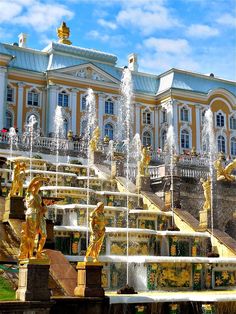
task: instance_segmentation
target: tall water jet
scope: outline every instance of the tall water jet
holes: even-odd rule
[[[204,121],[202,133],[203,143],[203,147],[204,151],[208,154],[209,162],[209,166],[211,182],[211,230],[212,236],[213,238],[214,224],[213,218],[214,210],[213,205],[214,185],[214,161],[216,157],[216,145],[214,129],[214,125],[213,114],[210,108],[205,112],[204,119]]]
[[[17,145],[18,139],[17,134],[14,127],[11,127],[9,130],[8,134],[9,138],[10,150],[10,158],[12,158],[13,149],[13,145]]]
[[[131,149],[132,153],[132,156],[135,162],[136,167],[135,171],[137,180],[139,180],[139,166],[141,159],[141,153],[142,145],[139,133],[136,133],[132,141]],[[138,207],[140,207],[140,185],[138,182]],[[137,187],[137,182],[136,185]]]
[[[168,151],[170,155],[170,175],[171,181],[170,185],[171,201],[171,210],[173,215],[172,216],[172,227],[174,227],[174,172],[174,154],[176,149],[175,144],[175,137],[173,123],[173,101],[169,101],[163,105],[163,108],[166,109],[168,118],[168,122],[167,139],[167,145]]]
[[[120,112],[124,122],[122,124],[121,132],[121,136],[125,135],[124,136],[125,140],[126,156],[126,189],[128,193],[129,172],[130,152],[130,140],[131,134],[132,110],[131,106],[133,97],[133,88],[131,71],[127,68],[124,68],[122,77],[121,82],[121,108]],[[126,223],[127,231],[126,235],[127,245],[127,285],[129,281],[129,265],[128,261],[129,253],[129,198],[127,194],[127,208]]]
[[[58,186],[58,170],[59,158],[60,140],[60,136],[61,138],[64,134],[63,125],[63,121],[62,108],[61,106],[57,106],[55,112],[54,123],[54,127],[55,135],[54,133],[56,144],[56,182],[56,186]],[[57,195],[57,189],[56,191],[56,197]]]
[[[33,115],[31,115],[29,119],[28,127],[30,138],[30,182],[32,178],[32,158],[33,146],[34,134],[35,130],[34,130],[36,123],[37,125],[37,120],[35,116]]]
[[[115,175],[114,170],[114,165],[113,161],[114,153],[114,142],[115,141],[111,140],[109,142],[107,154],[107,160],[110,161],[111,177],[111,179],[113,179]]]
[[[87,229],[86,234],[86,247],[88,247],[89,235],[89,213],[90,195],[89,191],[90,185],[90,175],[91,159],[91,155],[90,142],[92,135],[93,131],[96,129],[97,125],[96,103],[96,102],[94,93],[92,89],[88,89],[86,99],[86,107],[85,120],[87,123],[86,134],[85,132],[84,140],[87,144],[87,156],[88,160],[87,165],[87,199],[86,220]]]

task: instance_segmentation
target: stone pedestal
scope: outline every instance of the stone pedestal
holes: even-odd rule
[[[7,196],[5,200],[5,211],[3,217],[3,221],[5,221],[9,219],[25,219],[25,213],[24,213],[26,209],[24,205],[23,197],[17,196]]]
[[[148,177],[144,176],[140,176],[138,175],[136,179],[136,187],[138,191],[152,191],[151,186],[150,179],[149,175]]]
[[[48,261],[32,259],[33,260],[26,260],[20,262],[19,271],[19,275],[18,288],[16,292],[16,299],[23,301],[45,301],[50,300],[50,291],[48,288],[49,273],[49,269],[50,265],[49,265]]]
[[[77,286],[74,291],[75,296],[86,297],[103,297],[104,295],[104,290],[101,285],[101,277],[102,269],[103,267],[101,263],[83,262],[78,262],[77,267],[78,273],[77,282]]]
[[[212,227],[211,226],[211,215],[210,210],[206,211],[208,210],[202,210],[200,211],[199,212],[199,230],[204,231],[208,228]]]

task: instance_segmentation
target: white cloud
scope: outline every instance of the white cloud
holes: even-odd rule
[[[144,46],[146,49],[155,50],[155,51],[168,53],[175,54],[183,54],[189,53],[191,49],[189,45],[187,40],[183,39],[179,39],[173,40],[175,39],[159,38],[151,37],[143,41]]]
[[[8,23],[14,25],[20,25],[30,27],[39,32],[43,32],[49,29],[54,26],[58,26],[63,18],[67,19],[71,19],[74,14],[65,6],[58,3],[60,2],[53,2],[49,1],[47,2],[40,0],[16,0],[6,1],[4,0],[0,2],[0,11],[5,13],[0,16],[0,22]]]
[[[117,29],[117,25],[115,23],[107,21],[103,19],[99,19],[98,22],[98,24],[106,28],[109,28],[113,30]]]
[[[235,15],[227,14],[223,14],[222,16],[217,19],[217,21],[219,24],[231,27],[236,27],[236,17]]]
[[[116,18],[118,23],[124,26],[132,26],[137,28],[145,35],[149,35],[157,30],[162,29],[169,29],[175,26],[180,26],[180,22],[176,19],[170,16],[169,11],[163,6],[156,4],[152,3],[148,5],[147,4],[142,7],[128,8],[120,11]]]
[[[219,35],[219,30],[216,28],[211,27],[207,25],[199,24],[193,24],[187,29],[186,34],[187,35],[192,37],[205,38],[214,37]]]
[[[191,54],[192,53],[191,48],[187,40],[183,39],[177,39],[159,38],[151,37],[143,41],[143,45],[139,47],[140,50],[145,52],[142,56],[139,61],[140,66],[143,70],[154,73],[161,72],[165,71],[171,68],[187,69],[191,71],[195,71],[199,69],[199,65],[193,58]]]
[[[91,39],[100,41],[104,43],[109,43],[110,46],[115,47],[121,47],[125,46],[125,41],[123,36],[121,35],[112,35],[112,36],[107,34],[103,34],[99,32],[96,30],[92,30],[86,34],[87,37]]]

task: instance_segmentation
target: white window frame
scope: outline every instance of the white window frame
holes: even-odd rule
[[[231,136],[230,141],[230,152],[231,156],[234,156],[235,158],[236,154],[236,135],[232,135],[234,136]],[[232,140],[235,139],[235,141],[233,145],[232,144]],[[232,153],[233,150],[234,153]]]
[[[166,123],[167,123],[167,110],[163,108],[161,111],[161,116],[160,114],[161,118],[161,124]]]
[[[41,107],[41,94],[39,90],[37,88],[33,87],[31,89],[27,90],[27,107],[33,107],[37,108]],[[36,105],[33,104],[33,99],[34,95],[38,95],[38,104]],[[32,95],[32,104],[29,104],[29,93],[33,94]]]
[[[148,130],[144,130],[142,136],[142,140],[143,146],[148,147],[152,146],[152,132]],[[147,146],[147,143],[145,143],[146,139],[144,142],[144,136],[147,140],[147,136],[146,138],[145,133],[148,133],[149,134],[150,142]]]
[[[104,135],[109,137],[110,140],[113,140],[114,138],[114,127],[112,123],[109,122],[105,124],[104,127]],[[107,127],[108,125],[112,127],[108,130],[111,131],[112,129],[112,135],[111,137],[108,133],[107,135],[106,129],[106,125]]]
[[[59,91],[57,95],[57,105],[63,108],[69,108],[70,106],[70,99],[71,99],[70,95],[67,90],[63,89]],[[64,106],[64,100],[65,96],[68,97],[67,106]],[[62,105],[59,104],[59,98],[61,94],[62,96]]]
[[[236,131],[236,113],[235,115],[234,113],[230,115],[229,118],[229,126],[230,130]],[[232,128],[231,126],[231,122],[233,118],[234,122],[233,124],[235,124],[235,128]]]
[[[106,100],[105,98],[104,107],[104,113],[107,115],[114,115],[115,113],[115,104],[113,99],[111,98],[107,98]]]
[[[6,99],[7,103],[14,103],[15,101],[15,87],[14,87],[10,84],[8,82],[7,86],[7,90]],[[11,89],[12,91],[12,99],[10,100],[7,99],[8,95],[8,89]]]
[[[81,94],[80,97],[80,110],[81,112],[85,112],[86,110],[86,100],[87,94]],[[83,107],[83,101],[85,98],[85,107]]]
[[[11,110],[7,109],[5,115],[5,124],[6,126],[5,127],[9,129],[11,127],[13,127],[14,123],[14,114]],[[10,113],[11,117],[11,122],[12,122],[10,127],[9,125],[8,127],[7,122],[7,113]]]
[[[226,114],[221,110],[220,110],[216,112],[215,115],[215,127],[218,128],[225,128],[226,126]],[[217,118],[220,114],[222,118],[223,116],[223,119],[224,125],[217,125]]]
[[[222,134],[218,134],[216,139],[217,141],[217,151],[220,152],[224,152],[222,153],[227,154],[227,142],[226,137]],[[224,146],[225,150],[224,151],[221,149],[219,149],[219,138],[222,137],[224,141]],[[222,142],[221,145],[222,147]]]

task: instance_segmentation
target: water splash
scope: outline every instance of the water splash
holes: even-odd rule
[[[37,123],[37,120],[35,116],[33,115],[32,114],[29,118],[28,128],[30,136],[30,182],[32,179],[32,159],[33,145],[34,137],[35,127]]]
[[[60,137],[64,137],[64,130],[63,126],[64,120],[63,122],[62,108],[61,106],[57,106],[55,111],[54,124],[54,129],[55,135],[54,135],[56,143],[56,186],[58,186],[58,171],[59,157],[60,141]],[[56,197],[57,195],[57,189],[56,191]]]
[[[17,147],[18,141],[18,137],[16,131],[14,127],[11,127],[9,130],[8,134],[9,138],[10,146],[10,158],[12,158],[13,149],[13,145],[16,145]]]
[[[132,110],[131,106],[133,97],[133,88],[131,71],[127,67],[123,71],[123,75],[121,81],[121,105],[120,114],[124,121],[121,125],[121,136],[125,138],[126,158],[126,188],[128,192],[129,174],[130,152],[130,138],[132,135],[131,129],[132,119]],[[127,208],[126,225],[127,231],[126,235],[127,247],[127,261],[129,256],[129,212],[128,208],[129,202],[129,198],[127,194]],[[129,280],[129,272],[128,261],[126,270],[127,272],[127,285]]]

